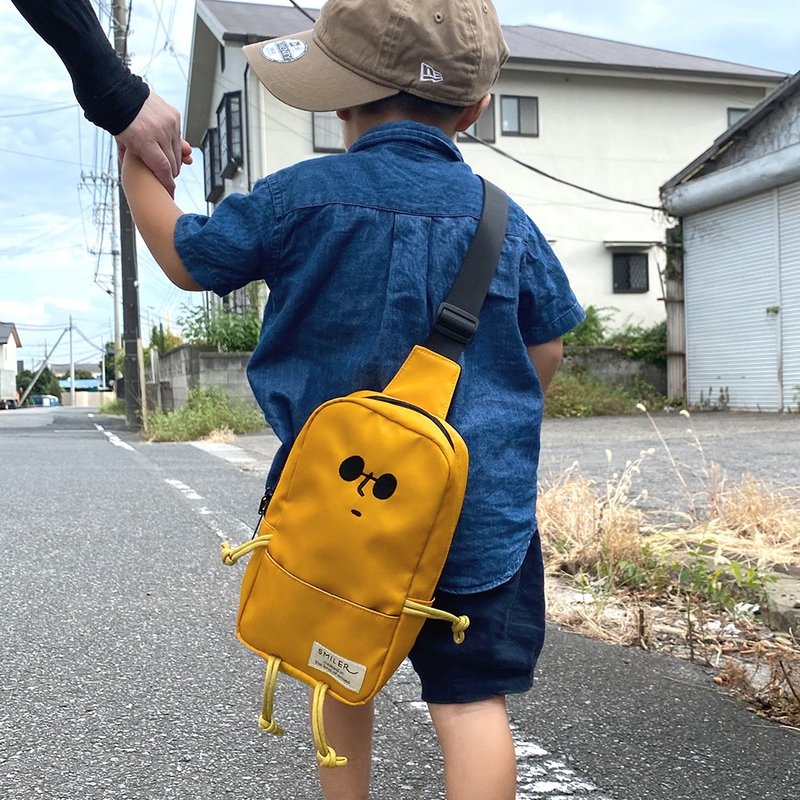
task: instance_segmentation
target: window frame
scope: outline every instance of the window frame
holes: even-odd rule
[[[752,108],[732,107],[727,107],[727,115],[728,129],[737,123],[752,110]],[[732,114],[737,116],[732,120]]]
[[[650,263],[649,252],[646,250],[618,250],[612,253],[612,294],[647,294],[650,290],[649,273]],[[631,279],[632,270],[631,259],[637,257],[644,259],[644,289],[640,286],[632,286],[633,281]],[[626,259],[625,268],[627,272],[627,288],[620,288],[618,278],[619,270],[624,266],[619,262],[622,258]]]
[[[540,134],[539,96],[515,95],[502,95],[500,99],[500,136],[532,138],[539,138]],[[535,103],[535,109],[536,131],[532,132],[522,131],[522,124],[521,101],[529,101]],[[503,106],[506,101],[516,101],[517,130],[509,131],[505,130],[503,123]]]
[[[312,112],[311,113],[312,141],[313,152],[324,154],[335,154],[347,152],[343,142],[341,147],[327,147],[317,144],[317,118],[330,119],[338,119],[335,116],[336,112]],[[340,140],[342,135],[340,130]]]
[[[216,112],[219,143],[220,165],[220,173],[222,178],[227,179],[233,178],[242,167],[244,162],[244,138],[241,90],[224,94]],[[238,138],[238,151],[231,148],[231,142],[235,143]]]
[[[221,174],[220,166],[219,133],[217,128],[208,128],[201,144],[204,160],[204,182],[205,198],[207,202],[214,203],[218,201],[224,192],[224,181]]]
[[[496,132],[496,110],[495,95],[492,93],[490,104],[476,122],[471,126],[466,131],[489,143],[495,143],[497,135]],[[458,133],[457,142],[473,142],[475,141],[462,133]],[[490,128],[491,136],[489,137],[481,135],[480,131],[483,122],[483,128]]]

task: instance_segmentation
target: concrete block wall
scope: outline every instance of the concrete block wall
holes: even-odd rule
[[[627,359],[614,347],[574,346],[566,349],[562,370],[583,372],[593,377],[629,388],[635,388],[638,380],[645,381],[661,394],[666,395],[667,390],[666,367],[660,367],[644,362]]]
[[[163,410],[168,411],[180,408],[187,402],[189,391],[193,388],[220,387],[232,401],[243,401],[258,406],[247,381],[246,369],[251,353],[247,352],[221,353],[209,347],[189,345],[183,345],[160,356],[159,361],[162,401]]]

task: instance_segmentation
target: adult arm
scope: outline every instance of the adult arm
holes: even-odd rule
[[[547,391],[561,364],[563,352],[562,340],[560,337],[541,344],[527,346],[528,354],[532,364],[538,376],[543,392]]]
[[[118,56],[105,34],[88,0],[11,0],[33,29],[55,50],[70,74],[76,98],[90,121],[117,137],[121,157],[128,149],[143,159],[171,195],[175,191],[174,177],[179,173],[182,163],[191,163],[191,148],[181,137],[179,112],[148,88],[140,77],[132,73]]]
[[[192,278],[175,249],[174,240],[175,225],[182,212],[168,192],[142,160],[129,151],[125,154],[122,167],[122,184],[136,225],[149,250],[167,277],[178,287],[186,290],[199,291],[205,289]]]
[[[131,73],[116,53],[102,28],[89,0],[11,0],[38,35],[54,49],[70,74],[76,98],[90,121],[115,136],[123,132],[134,120],[148,97],[150,90],[141,78]]]

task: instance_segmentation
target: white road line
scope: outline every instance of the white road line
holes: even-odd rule
[[[519,726],[512,724],[518,768],[518,791],[515,800],[611,800],[602,790],[567,766],[565,762],[552,756],[549,752],[537,744],[523,740],[520,736]],[[406,705],[412,712],[424,718],[430,725],[430,717],[427,704],[421,701],[411,701]],[[413,671],[410,663],[406,660],[400,666],[398,673]]]
[[[135,448],[122,440],[115,434],[113,432],[107,431],[100,425],[96,423],[94,423],[95,428],[106,436],[111,444],[133,452],[136,452]]]
[[[165,482],[180,491],[187,499],[194,500],[200,500],[204,499],[203,497],[188,485],[176,479],[165,479]]]
[[[194,511],[202,520],[203,524],[212,530],[222,541],[237,541],[248,538],[252,535],[252,528],[241,520],[222,512],[211,510],[206,505],[195,502],[206,500],[203,496],[190,486],[179,480],[166,478],[165,482],[181,494],[186,500],[190,501]]]
[[[518,767],[518,785],[517,800],[593,800],[610,800],[597,786],[580,776],[562,761],[552,757],[545,749],[536,744],[519,739],[517,726],[511,725],[515,735],[515,745]]]

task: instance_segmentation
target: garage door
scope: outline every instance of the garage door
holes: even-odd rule
[[[702,397],[716,399],[721,391],[728,394],[731,408],[776,411],[783,405],[779,365],[781,335],[778,216],[778,192],[772,191],[688,217],[684,221],[684,270],[686,306],[687,393],[689,402],[698,403]]]
[[[780,290],[781,296],[780,311],[783,381],[783,405],[786,410],[800,411],[800,182],[778,189],[780,240]]]

